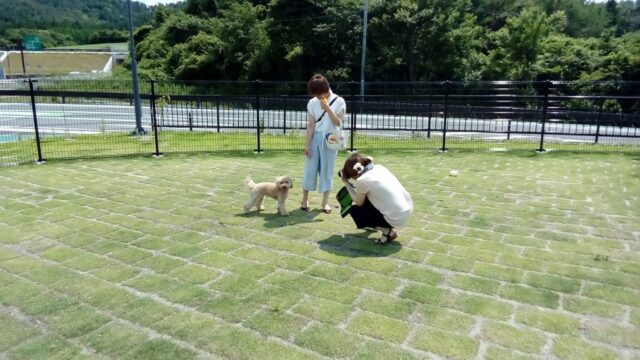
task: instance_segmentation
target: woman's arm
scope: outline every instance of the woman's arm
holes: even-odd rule
[[[366,194],[356,192],[355,189],[352,184],[348,181],[344,179],[342,179],[345,186],[352,199],[352,202],[356,204],[358,206],[360,206],[365,202],[366,198]]]
[[[342,110],[337,114],[334,112],[332,108],[328,104],[323,101],[319,101],[323,109],[329,117],[332,122],[335,126],[341,127],[343,122],[344,115],[344,111]]]
[[[313,135],[313,134],[315,130],[315,120],[312,115],[308,113],[307,119],[308,123],[307,122],[305,149],[305,155],[310,158],[310,148]]]
[[[352,201],[358,206],[362,206],[364,203],[366,199],[366,194],[359,193],[355,193],[355,196],[352,196]]]

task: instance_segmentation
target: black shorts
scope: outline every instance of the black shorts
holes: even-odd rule
[[[354,221],[356,225],[359,229],[367,227],[373,228],[377,227],[392,228],[392,227],[384,218],[380,211],[372,205],[370,201],[366,198],[364,203],[360,206],[352,205],[350,209],[350,214]]]

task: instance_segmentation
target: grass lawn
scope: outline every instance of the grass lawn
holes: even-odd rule
[[[27,73],[41,75],[66,75],[72,72],[88,73],[94,71],[102,71],[111,56],[107,53],[100,54],[94,53],[77,53],[71,54],[67,53],[37,52],[29,52],[24,54],[25,64]],[[7,75],[22,74],[22,58],[20,53],[16,52],[11,52],[4,63],[7,70]]]
[[[639,155],[555,152],[540,154],[529,152],[375,152],[370,154],[394,172],[414,198],[415,215],[394,243],[383,246],[372,244],[378,234],[356,229],[350,219],[318,211],[320,195],[312,193],[312,213],[298,211],[303,158],[299,153],[227,154],[58,161],[0,168],[0,358],[30,359],[47,358],[189,359],[194,358],[271,359],[341,358],[379,359],[631,359],[640,358],[640,163]],[[249,174],[257,181],[269,181],[284,173],[294,176],[294,189],[287,202],[289,217],[275,215],[275,200],[265,199],[266,211],[244,215],[241,209],[248,196],[242,180]],[[449,170],[458,170],[458,177],[449,176]]]
[[[103,43],[95,44],[77,45],[58,47],[53,48],[56,49],[62,49],[60,50],[69,49],[84,49],[89,50],[98,49],[100,50],[105,49],[109,49],[112,51],[128,51],[128,45],[125,41],[124,43]]]

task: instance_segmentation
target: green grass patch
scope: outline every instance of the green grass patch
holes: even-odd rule
[[[510,348],[529,353],[538,353],[544,345],[546,340],[544,336],[530,330],[519,329],[504,323],[494,322],[487,323],[482,331],[482,336],[486,339],[494,343]]]
[[[296,336],[295,343],[300,346],[309,348],[324,355],[334,358],[342,358],[347,357],[357,351],[366,344],[357,336],[328,325],[317,325],[308,329]]]
[[[490,298],[470,295],[459,295],[454,301],[452,305],[455,308],[459,310],[470,314],[483,316],[495,319],[505,320],[509,318],[513,311],[512,306],[504,302]]]
[[[574,335],[580,332],[580,320],[576,318],[571,317],[555,312],[543,310],[539,310],[535,308],[520,308],[516,313],[515,319],[519,322],[532,327],[559,334],[563,334]]]
[[[556,339],[553,344],[552,351],[559,359],[566,360],[600,360],[617,359],[618,357],[614,352],[603,347],[593,345],[587,342],[574,337],[565,336]]]
[[[0,313],[0,321],[3,325],[0,329],[0,351],[4,351],[29,339],[40,335],[40,331],[34,327],[24,323],[11,316]]]
[[[51,48],[54,49],[64,50],[67,49],[81,49],[92,50],[101,49],[99,50],[108,49],[111,51],[128,51],[128,46],[126,42],[122,43],[107,43],[89,44],[77,45],[57,47]]]
[[[305,327],[308,321],[304,317],[287,314],[279,311],[264,310],[258,313],[245,321],[244,325],[260,332],[266,336],[276,336],[284,339],[288,339],[293,336],[301,332]]]
[[[409,325],[405,322],[383,316],[378,315],[371,313],[363,312],[358,314],[350,320],[346,330],[354,331],[353,332],[396,343],[402,343],[408,334],[409,332]]]
[[[161,339],[157,339],[153,340],[150,340],[135,348],[123,358],[126,359],[165,359],[169,360],[188,359],[194,358],[196,354],[192,351],[181,347],[167,340]]]
[[[176,134],[166,131],[160,139],[168,151],[163,158],[131,157],[114,159],[102,142],[118,139],[107,134],[68,140],[46,139],[53,160],[92,147],[106,158],[77,161],[69,160],[0,168],[0,324],[0,345],[0,353],[9,358],[162,358],[303,359],[308,358],[403,359],[430,357],[458,359],[526,359],[552,356],[559,359],[633,358],[638,356],[640,247],[636,246],[640,211],[632,195],[640,193],[638,156],[625,154],[511,151],[494,153],[457,151],[437,153],[425,148],[415,151],[362,149],[394,173],[412,196],[415,212],[395,243],[383,246],[372,243],[377,234],[356,229],[350,217],[297,210],[301,196],[300,177],[305,157],[297,151],[302,139],[264,134],[265,153],[236,152],[243,143],[255,140],[254,134]],[[265,212],[244,215],[241,208],[248,195],[243,180],[246,175],[265,181],[285,173],[294,177],[294,185],[286,204],[292,214],[288,218],[274,214],[270,199]],[[118,150],[123,154],[146,153],[153,140],[126,136],[129,145]],[[195,147],[215,155],[176,154]],[[315,207],[321,202],[321,194],[310,192],[310,203]],[[336,175],[330,201],[333,205],[338,180]],[[345,152],[338,154],[338,164],[347,157]],[[457,177],[448,176],[451,169],[460,171]]]
[[[422,350],[427,351],[453,359],[473,359],[477,351],[479,345],[478,341],[471,338],[433,329],[421,329],[416,335],[412,341],[412,345]]]

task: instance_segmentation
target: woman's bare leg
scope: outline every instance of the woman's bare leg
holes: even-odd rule
[[[309,191],[303,189],[302,194],[301,207],[307,208],[309,207],[309,203],[308,199],[309,195]]]
[[[331,209],[331,208],[328,203],[328,202],[330,191],[327,191],[323,193],[323,196],[321,205],[323,210],[330,211]]]

